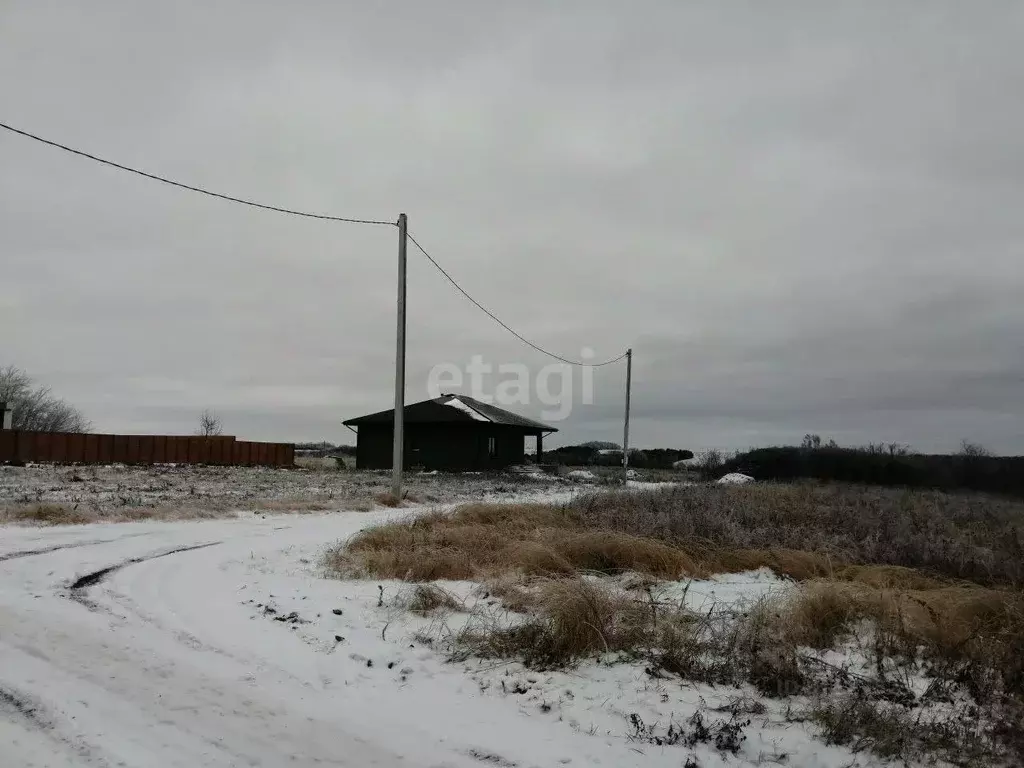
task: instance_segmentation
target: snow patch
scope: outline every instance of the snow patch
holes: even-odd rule
[[[730,485],[737,485],[750,483],[755,481],[755,478],[741,473],[729,473],[717,480],[717,484]]]
[[[573,470],[567,473],[567,477],[578,480],[591,481],[596,479],[596,475],[588,470]]]
[[[486,422],[491,422],[491,420],[459,399],[454,397],[444,403],[446,405],[461,411],[471,416],[474,420]]]

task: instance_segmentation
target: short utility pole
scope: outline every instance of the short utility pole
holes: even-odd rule
[[[626,351],[626,358],[627,362],[626,369],[625,404],[624,427],[623,450],[624,485],[628,481],[629,461],[629,432],[631,385],[632,348],[631,348]]]
[[[399,235],[398,260],[397,324],[396,343],[395,402],[393,429],[393,463],[392,494],[400,502],[402,498],[402,483],[404,452],[404,411],[405,389],[406,327],[406,293],[407,235],[407,217],[405,213],[400,213],[397,224]]]

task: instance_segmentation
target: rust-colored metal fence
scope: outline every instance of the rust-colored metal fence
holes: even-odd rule
[[[89,434],[0,430],[0,462],[36,462],[102,464],[118,463],[131,464],[154,464],[167,463],[289,467],[294,465],[294,444],[239,441],[232,436],[199,437],[191,436]]]

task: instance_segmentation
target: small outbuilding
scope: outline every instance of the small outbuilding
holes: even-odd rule
[[[493,470],[524,463],[526,438],[536,438],[538,457],[542,455],[543,435],[558,431],[554,427],[532,420],[464,395],[446,394],[440,397],[408,405],[404,409],[404,466],[431,470],[468,471]],[[357,433],[356,466],[361,469],[388,469],[392,467],[393,447],[394,409],[343,421],[344,425],[354,429]]]

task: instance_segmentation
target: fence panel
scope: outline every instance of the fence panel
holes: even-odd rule
[[[32,461],[50,461],[51,452],[50,447],[51,442],[49,433],[35,433],[29,435],[30,450],[33,457]]]
[[[154,464],[159,464],[166,463],[166,450],[167,436],[158,435],[153,437],[153,447],[152,460]]]
[[[115,435],[113,442],[112,460],[116,463],[128,463],[129,459],[128,440],[128,436],[124,435]]]
[[[68,454],[67,450],[68,444],[68,435],[64,433],[54,433],[51,437],[50,460],[57,463],[64,463],[68,461]]]
[[[103,434],[99,436],[98,455],[98,463],[113,463],[115,435],[109,434]]]
[[[139,438],[139,462],[145,464],[149,464],[153,463],[153,448],[154,438],[150,435],[146,435]]]
[[[0,462],[30,463],[35,462],[106,464],[114,463],[137,464],[172,463],[290,467],[294,465],[294,444],[237,441],[233,436],[201,437],[153,435],[125,435],[35,432],[18,430],[0,430]]]

